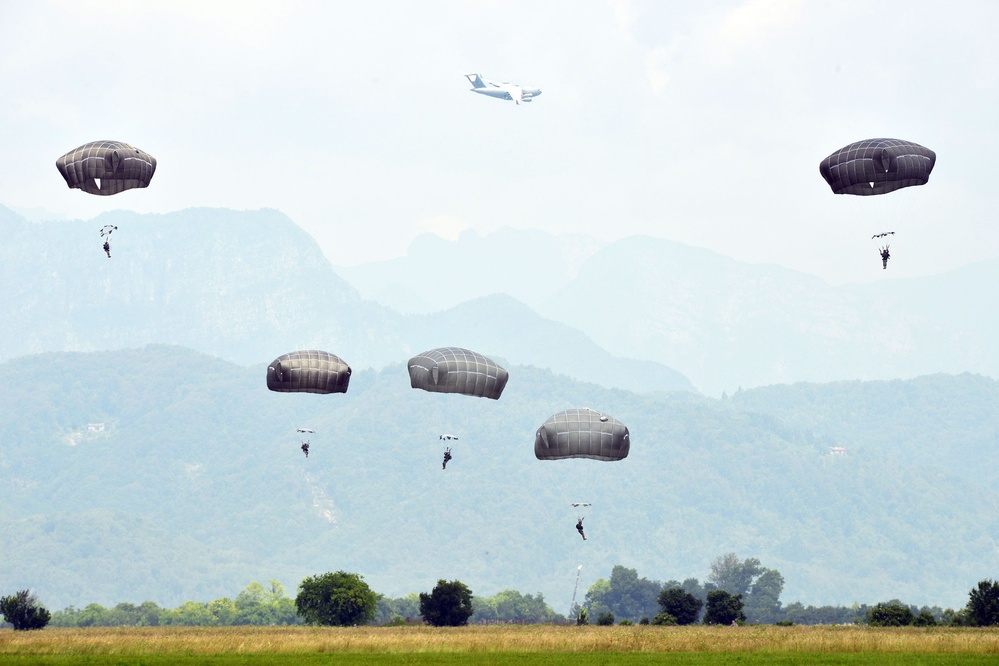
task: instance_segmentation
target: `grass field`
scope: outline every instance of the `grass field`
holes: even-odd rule
[[[429,664],[496,663],[503,664],[747,664],[999,664],[999,629],[935,628],[808,627],[804,626],[688,627],[563,627],[543,625],[502,625],[437,629],[423,626],[335,628],[285,627],[177,627],[54,629],[30,632],[0,631],[0,664],[219,664],[366,664],[370,663]]]

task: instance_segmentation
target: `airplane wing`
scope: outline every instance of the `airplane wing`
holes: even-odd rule
[[[519,105],[523,98],[523,89],[519,86],[508,84],[502,84],[501,89],[507,93],[514,102]]]

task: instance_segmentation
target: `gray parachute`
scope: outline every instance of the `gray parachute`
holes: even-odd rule
[[[327,352],[318,350],[303,350],[282,355],[269,364],[267,371],[267,388],[279,392],[301,392],[325,394],[334,393],[343,393],[347,391],[352,369],[340,358]]]
[[[106,196],[116,194],[129,189],[148,187],[156,168],[156,160],[150,155],[124,142],[106,140],[90,142],[73,150],[58,158],[56,166],[70,188],[75,188],[94,195]]]
[[[820,173],[834,193],[864,196],[885,194],[905,187],[925,185],[935,164],[936,154],[931,150],[913,142],[895,139],[877,138],[855,142],[844,147],[824,159],[819,165]]]
[[[588,408],[564,410],[551,416],[537,431],[535,442],[535,456],[541,460],[557,460],[571,458],[586,458],[603,461],[617,461],[627,457],[630,449],[630,436],[628,428],[617,419]]]
[[[498,399],[506,386],[509,376],[506,370],[488,358],[476,352],[456,347],[445,347],[428,350],[409,359],[408,368],[412,387],[431,392],[452,393]]]

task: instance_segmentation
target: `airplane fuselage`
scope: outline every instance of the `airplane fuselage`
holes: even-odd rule
[[[496,82],[483,79],[477,74],[465,75],[473,85],[472,91],[495,98],[514,101],[518,104],[522,102],[530,102],[535,97],[540,95],[542,91],[537,88],[532,89],[505,82]]]
[[[471,91],[500,99],[509,100],[514,100],[514,95],[508,90],[502,88],[490,87],[484,88],[472,88]],[[522,89],[522,96],[520,101],[529,102],[535,97],[541,94],[541,89]]]

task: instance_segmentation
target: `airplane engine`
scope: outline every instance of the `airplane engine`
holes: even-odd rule
[[[531,102],[533,98],[533,95],[525,92],[522,96],[522,100],[520,101],[527,102]]]

